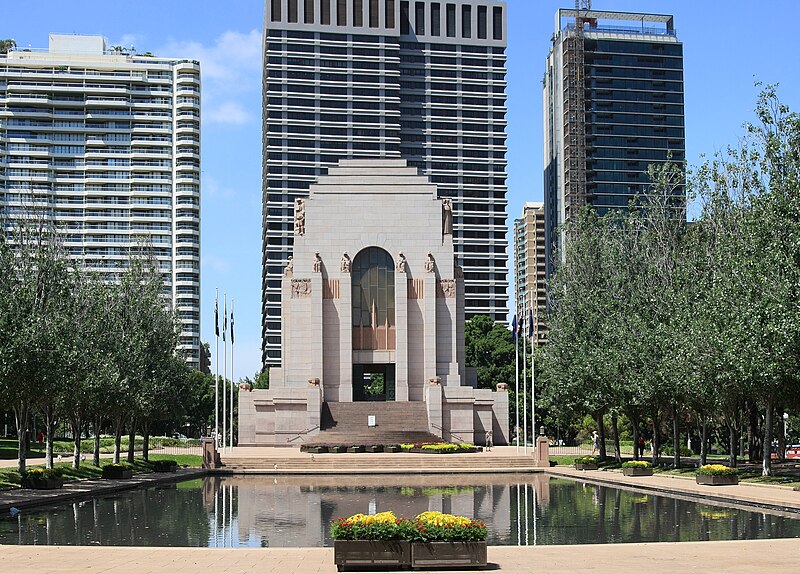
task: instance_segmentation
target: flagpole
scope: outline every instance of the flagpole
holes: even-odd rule
[[[215,321],[216,349],[214,358],[215,368],[215,401],[214,424],[215,431],[214,436],[214,450],[218,449],[219,441],[219,387],[219,334],[218,311],[218,288],[216,289],[215,306]]]
[[[535,406],[535,336],[533,318],[533,303],[529,312],[529,326],[531,342],[532,345],[531,354],[532,367],[531,372],[531,427],[533,444],[535,445],[536,443]]]
[[[230,342],[231,344],[231,374],[230,397],[231,422],[230,427],[230,448],[233,449],[234,435],[234,357],[234,300],[232,297]]]
[[[527,374],[527,330],[524,325],[525,321],[526,300],[523,292],[523,316],[522,320],[523,326],[523,405],[523,451],[526,456],[527,454]],[[526,500],[527,498],[527,489],[526,491]]]
[[[224,451],[226,446],[227,426],[227,388],[227,344],[226,340],[227,322],[227,294],[224,293],[223,329],[223,354],[224,358],[223,375],[222,395],[223,403],[223,423],[222,446]]]
[[[516,314],[513,326],[514,332],[513,336],[515,344],[515,411],[516,417],[515,422],[516,450],[519,454],[519,403],[518,399],[519,395],[519,363],[518,358],[519,352],[518,337],[516,321]]]

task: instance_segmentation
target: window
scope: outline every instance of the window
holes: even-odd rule
[[[273,22],[277,22],[281,20],[281,0],[271,0],[271,19]]]
[[[410,33],[409,10],[409,1],[401,1],[400,6],[400,16],[401,20],[400,22],[401,32],[400,30],[401,35],[407,35]]]
[[[470,5],[462,5],[462,38],[471,38],[471,18],[472,18]]]
[[[321,24],[326,25],[330,25],[331,21],[331,6],[330,4],[331,0],[321,0]]]
[[[369,28],[379,28],[379,0],[369,0]]]
[[[353,348],[358,349],[395,349],[395,304],[394,287],[395,283],[393,258],[384,250],[374,246],[361,251],[354,259],[351,273],[352,291]]]
[[[395,27],[395,0],[385,0],[385,8],[386,28],[390,28],[390,29]]]
[[[358,27],[363,27],[363,0],[353,0],[353,26]]]
[[[481,39],[487,39],[487,6],[478,6],[477,38]]]
[[[430,25],[431,35],[436,36],[441,36],[440,26],[441,12],[439,3],[433,3],[431,6],[431,21]]]
[[[447,37],[455,37],[456,23],[456,8],[455,4],[446,4],[446,33]]]
[[[346,0],[337,0],[337,26],[347,26],[347,4]]]
[[[502,7],[496,6],[493,9],[493,40],[503,40],[503,18]]]
[[[415,2],[415,18],[414,27],[415,35],[425,35],[425,6],[424,2]]]
[[[314,13],[314,0],[305,0],[304,19],[304,23],[309,24],[314,23],[315,14]]]
[[[288,22],[293,23],[298,23],[298,0],[288,0]]]

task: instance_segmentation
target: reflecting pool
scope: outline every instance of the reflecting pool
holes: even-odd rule
[[[739,509],[540,475],[432,476],[333,476],[293,477],[248,476],[210,477],[168,485],[119,493],[51,507],[25,510],[15,516],[4,514],[0,519],[0,544],[247,547],[299,547],[332,546],[328,525],[338,517],[391,510],[399,516],[413,517],[423,511],[435,510],[483,519],[489,528],[489,545],[580,544],[719,540],[800,537],[800,515]]]

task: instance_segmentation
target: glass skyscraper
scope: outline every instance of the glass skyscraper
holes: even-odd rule
[[[624,209],[635,196],[644,192],[649,180],[647,171],[650,164],[671,160],[680,164],[685,159],[683,47],[677,37],[672,16],[667,15],[563,9],[556,13],[555,28],[543,83],[544,118],[544,187],[548,270],[552,270],[555,246],[560,245],[557,228],[573,217],[583,205],[591,205],[601,214],[611,209]]]
[[[508,302],[506,219],[506,3],[492,0],[431,1],[379,0],[266,0],[264,46],[262,320],[262,356],[265,367],[280,365],[281,323],[281,275],[293,248],[293,212],[295,199],[307,196],[309,185],[342,158],[404,158],[438,186],[440,196],[452,198],[456,260],[464,268],[466,317],[485,314],[499,321],[506,321]]]

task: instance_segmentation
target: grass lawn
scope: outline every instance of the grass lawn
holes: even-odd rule
[[[0,438],[0,459],[17,459],[17,448],[18,444],[16,439],[4,438]],[[37,442],[31,442],[31,449],[28,453],[27,458],[43,458],[45,455],[45,448],[42,443],[41,448]]]
[[[54,463],[55,468],[61,468],[65,481],[69,481],[100,478],[102,472],[101,467],[111,463],[113,459],[100,459],[101,466],[97,467],[87,461],[83,461],[79,469],[73,469],[70,462]],[[153,471],[151,462],[158,460],[175,460],[179,466],[194,467],[202,467],[202,457],[198,455],[154,455],[149,456],[150,462],[146,462],[141,458],[136,458],[133,465],[135,473],[149,473]],[[21,487],[21,477],[15,469],[0,469],[0,488]],[[42,465],[29,465],[29,468]]]

